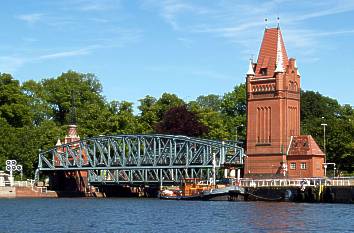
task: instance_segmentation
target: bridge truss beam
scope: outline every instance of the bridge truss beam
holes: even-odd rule
[[[182,136],[153,134],[155,135],[125,135],[103,136],[85,139],[75,142],[58,146],[39,154],[39,158],[38,171],[88,171],[89,183],[154,183],[161,182],[168,183],[179,182],[185,178],[194,178],[207,179],[212,177],[212,171],[213,167],[217,168],[224,167],[235,167],[243,164],[243,158],[244,152],[242,148],[236,145],[236,142],[211,140]]]

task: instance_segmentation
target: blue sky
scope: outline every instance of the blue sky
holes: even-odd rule
[[[44,78],[55,77],[70,69],[80,72],[90,72],[95,74],[103,85],[103,92],[108,100],[127,100],[135,103],[146,95],[158,97],[165,92],[174,93],[186,100],[191,100],[201,95],[214,94],[223,94],[232,90],[235,85],[244,82],[249,57],[257,58],[265,26],[264,19],[269,18],[268,27],[276,26],[276,17],[280,16],[280,23],[287,51],[289,57],[295,57],[302,77],[302,89],[318,91],[323,95],[338,99],[341,104],[354,104],[354,0],[328,0],[324,1],[290,0],[257,1],[215,0],[86,0],[1,0],[0,5],[0,72],[10,73],[17,79],[24,81],[29,79],[40,80]]]

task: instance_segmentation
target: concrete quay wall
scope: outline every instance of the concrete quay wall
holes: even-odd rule
[[[318,187],[311,186],[303,188],[290,186],[289,187],[283,186],[285,187],[249,187],[245,188],[244,201],[281,201],[304,202],[308,202],[312,203],[316,202],[321,203],[345,203],[354,204],[354,186],[316,186]]]
[[[57,192],[53,191],[48,191],[44,188],[38,187],[0,187],[0,198],[43,198],[58,197],[58,196]]]

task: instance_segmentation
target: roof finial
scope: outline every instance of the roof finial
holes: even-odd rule
[[[278,15],[277,20],[277,27],[279,30],[280,26],[280,19]]]
[[[248,70],[246,74],[248,76],[249,75],[253,75],[254,76],[255,75],[253,67],[253,61],[252,60],[254,59],[249,59],[249,66]]]
[[[268,19],[266,18],[264,19],[265,23],[265,29],[267,29],[268,28],[267,23],[268,23]]]

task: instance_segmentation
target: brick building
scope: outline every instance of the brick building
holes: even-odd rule
[[[52,185],[55,190],[65,191],[86,192],[88,185],[88,171],[58,171],[53,174],[51,180],[52,178]],[[74,123],[68,126],[67,134],[64,139],[64,144],[69,144],[66,146],[73,148],[78,148],[79,146],[78,142],[80,141],[80,137],[77,133],[77,125]],[[66,153],[66,147],[62,147],[62,144],[59,138],[56,144],[57,149],[57,153],[62,153],[60,154]],[[61,166],[61,162],[57,156],[54,157],[56,167],[57,166],[60,167]],[[84,151],[83,154],[83,159],[87,162],[87,158]],[[71,158],[68,160],[72,163],[74,163],[73,159]]]
[[[300,74],[294,58],[288,59],[281,31],[279,27],[275,28],[265,29],[264,35],[256,64],[250,61],[246,79],[247,93],[247,156],[245,160],[245,177],[263,178],[278,177],[320,177],[324,175],[323,162],[324,164],[324,154],[310,135],[300,137]]]

